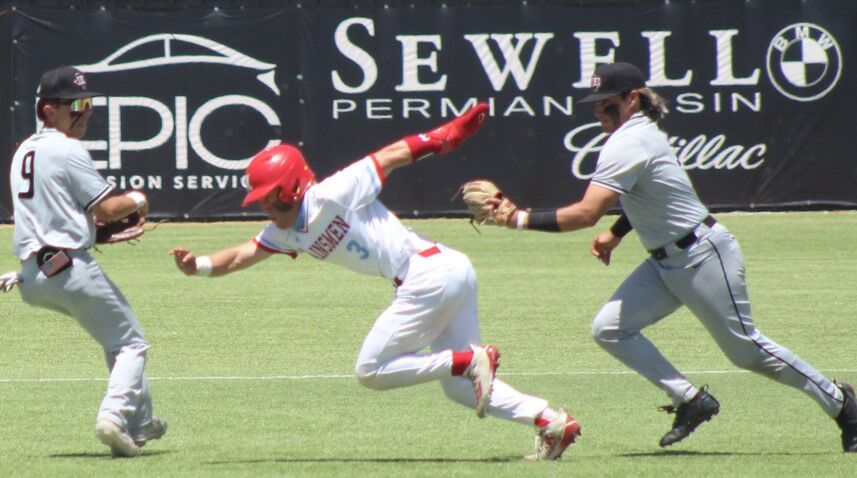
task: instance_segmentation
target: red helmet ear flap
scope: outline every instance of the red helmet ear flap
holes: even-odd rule
[[[280,187],[279,199],[284,202],[295,202],[301,200],[309,185],[315,180],[315,175],[305,160],[300,150],[293,146],[286,144],[281,144],[261,150],[252,158],[246,172],[250,188],[242,203],[244,207],[263,198],[278,187]]]
[[[315,178],[314,172],[309,167],[304,160],[301,168],[298,164],[295,165],[298,170],[287,176],[281,184],[281,189],[279,195],[279,199],[283,202],[297,202],[302,198],[306,190]]]

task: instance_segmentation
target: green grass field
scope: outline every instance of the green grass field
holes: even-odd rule
[[[841,453],[838,427],[804,394],[732,367],[696,320],[683,309],[646,332],[670,359],[699,385],[708,384],[723,406],[720,414],[683,442],[663,451],[656,444],[673,419],[656,408],[669,402],[665,395],[603,352],[590,338],[590,318],[645,254],[634,235],[628,236],[608,269],[589,256],[587,246],[595,230],[559,235],[483,228],[480,236],[463,220],[422,220],[405,222],[422,233],[469,254],[480,277],[481,322],[484,340],[498,344],[503,354],[499,376],[521,390],[548,398],[555,405],[565,405],[581,420],[583,436],[558,463],[526,463],[518,458],[532,449],[531,428],[490,418],[479,421],[471,411],[446,400],[436,383],[381,393],[361,388],[353,377],[353,365],[365,333],[393,296],[393,287],[384,280],[358,275],[302,255],[298,260],[278,256],[254,268],[222,279],[185,278],[175,268],[167,251],[176,244],[204,253],[254,236],[261,223],[162,225],[137,245],[105,247],[95,256],[132,303],[151,343],[148,369],[157,413],[171,424],[168,436],[147,446],[141,459],[115,461],[93,435],[94,418],[107,382],[100,348],[71,319],[24,305],[17,292],[0,296],[0,475],[11,476],[651,476],[855,476],[857,456]],[[758,329],[834,378],[856,383],[857,258],[853,243],[857,213],[719,214],[718,218],[740,239],[747,262],[749,286]],[[12,228],[0,227],[1,273],[18,267],[9,249]]]

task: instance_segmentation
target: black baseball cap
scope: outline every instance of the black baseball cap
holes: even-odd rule
[[[577,102],[579,103],[587,103],[599,101],[637,88],[645,87],[645,81],[642,72],[635,66],[629,63],[618,62],[610,64],[604,64],[597,67],[592,78],[592,93]]]
[[[103,96],[102,93],[93,92],[88,90],[86,78],[83,73],[74,67],[66,66],[62,66],[47,72],[42,75],[37,93],[37,96],[42,99],[75,99],[99,96]]]

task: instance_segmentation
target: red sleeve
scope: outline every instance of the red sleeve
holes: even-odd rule
[[[274,254],[285,254],[289,256],[296,260],[298,254],[295,252],[286,252],[271,248],[266,246],[259,242],[257,238],[254,237],[253,240],[257,247],[269,253]]]

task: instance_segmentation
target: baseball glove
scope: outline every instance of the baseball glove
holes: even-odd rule
[[[465,183],[461,188],[462,197],[472,216],[471,221],[480,224],[492,224],[500,226],[506,226],[514,219],[518,208],[512,201],[508,199],[494,183],[488,180],[474,180]],[[489,201],[489,199],[499,200],[499,204]]]
[[[14,286],[22,281],[21,275],[17,271],[13,271],[0,275],[0,291],[4,292],[8,292],[12,290]]]
[[[139,213],[135,212],[124,218],[116,221],[104,223],[102,222],[96,222],[96,244],[111,244],[129,241],[136,239],[143,235],[145,231],[143,227],[145,220]]]

